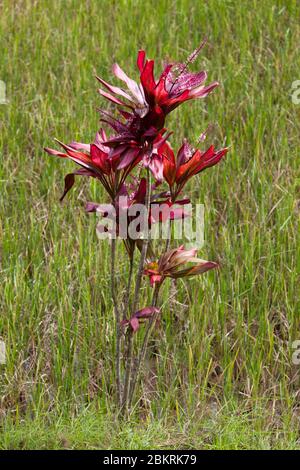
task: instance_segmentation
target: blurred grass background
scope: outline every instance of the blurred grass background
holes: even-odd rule
[[[299,78],[300,7],[297,1],[270,1],[110,0],[0,1],[0,80],[6,83],[8,104],[0,105],[0,234],[1,240],[0,339],[6,342],[7,363],[0,366],[0,448],[62,447],[171,448],[297,447],[299,443],[299,366],[292,364],[292,342],[299,338],[299,127],[300,107],[291,102],[291,83]],[[155,59],[157,73],[165,59],[184,60],[206,35],[208,43],[193,68],[208,70],[209,81],[219,80],[221,85],[207,100],[186,104],[172,114],[167,127],[177,129],[172,143],[177,146],[185,135],[194,143],[210,122],[214,127],[206,142],[232,147],[224,163],[204,174],[190,186],[195,202],[205,203],[206,241],[201,257],[221,262],[222,270],[178,285],[177,302],[171,301],[168,287],[164,292],[163,319],[153,341],[152,354],[147,365],[141,404],[131,425],[116,423],[112,406],[114,323],[109,288],[109,252],[107,243],[98,241],[95,230],[97,220],[83,213],[86,200],[103,201],[101,186],[80,178],[62,206],[58,201],[63,189],[63,177],[74,165],[45,155],[42,147],[53,146],[53,138],[90,142],[99,126],[96,74],[111,82],[110,65],[116,60],[130,76],[138,78],[135,63],[137,49],[144,48]],[[120,282],[127,277],[127,265],[120,255],[119,270]],[[150,292],[145,286],[145,299]]]

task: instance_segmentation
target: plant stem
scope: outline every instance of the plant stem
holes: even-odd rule
[[[141,366],[144,361],[151,332],[158,314],[154,314],[152,318],[149,321],[145,334],[142,346],[137,362],[136,368],[133,373],[130,389],[129,398],[129,402],[128,406],[131,406],[135,391],[138,379]],[[169,221],[168,228],[167,236],[164,253],[168,251],[170,247],[172,230],[171,221]],[[152,306],[156,308],[158,301],[158,297],[160,285],[156,285],[153,295],[152,302]]]
[[[152,331],[152,328],[154,325],[158,314],[156,312],[150,319],[145,333],[143,342],[137,362],[136,370],[135,370],[132,378],[130,392],[129,401],[128,405],[131,406],[132,401],[134,397],[135,390],[141,366],[144,361],[150,335]],[[160,285],[156,285],[153,293],[152,304],[153,307],[156,307],[158,302],[158,297]]]
[[[111,294],[113,301],[115,314],[116,326],[116,377],[117,395],[118,403],[121,404],[121,396],[120,365],[120,346],[121,336],[120,313],[116,294],[115,281],[115,267],[116,245],[116,239],[112,237],[111,242]]]
[[[143,241],[142,249],[140,259],[138,271],[136,279],[135,289],[134,296],[132,304],[131,313],[134,313],[137,309],[143,272],[146,258],[149,240],[149,230],[148,223],[149,213],[151,198],[151,181],[150,172],[147,168],[147,176],[146,201],[146,236]],[[129,411],[128,402],[130,389],[130,385],[132,372],[132,360],[133,338],[133,331],[128,327],[127,338],[128,347],[127,350],[127,363],[125,379],[122,407],[126,409],[126,413]]]
[[[148,168],[147,171],[147,187],[145,201],[146,199],[146,212],[147,216],[146,221],[146,237],[143,241],[142,249],[138,271],[136,281],[134,297],[132,312],[134,313],[136,310],[138,305],[141,283],[147,252],[149,241],[149,232],[148,221],[150,208],[151,194],[151,178],[150,173]]]
[[[130,302],[130,291],[132,280],[134,263],[133,260],[133,256],[130,260],[129,272],[127,285],[125,293],[124,301],[123,302],[124,304],[123,319],[126,319],[127,317],[129,304]]]
[[[170,247],[171,237],[172,231],[171,220],[169,220],[168,223],[168,230],[166,242],[165,246],[165,250],[163,251],[167,252],[168,251]]]

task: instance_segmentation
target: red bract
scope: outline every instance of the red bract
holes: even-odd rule
[[[203,43],[200,47],[193,52],[184,64],[173,63],[166,66],[157,81],[154,79],[154,60],[146,60],[146,55],[145,51],[139,51],[137,62],[140,72],[140,79],[144,92],[146,100],[150,108],[155,108],[157,113],[159,108],[165,116],[177,107],[182,103],[189,100],[206,97],[218,84],[218,82],[214,82],[207,86],[203,86],[208,74],[204,70],[197,73],[192,73],[188,72],[188,65],[195,60],[202,47]]]
[[[174,152],[168,143],[166,142],[160,147],[159,151],[163,158],[163,175],[169,186],[174,201],[187,182],[192,176],[196,175],[206,169],[217,164],[227,152],[229,148],[224,148],[217,151],[212,144],[204,153],[199,150],[195,150],[189,145],[187,141],[184,141],[175,158]]]
[[[109,92],[99,89],[100,94],[110,101],[119,106],[119,112],[124,120],[117,119],[109,113],[101,109],[99,110],[102,115],[102,121],[114,129],[117,134],[104,144],[118,151],[122,148],[122,153],[119,165],[127,165],[134,159],[138,152],[143,156],[144,165],[149,167],[157,180],[162,180],[162,166],[157,154],[153,148],[154,142],[161,139],[166,116],[179,105],[188,100],[205,97],[217,86],[217,82],[204,86],[207,75],[205,71],[194,73],[188,72],[188,67],[197,57],[203,45],[194,51],[184,64],[173,63],[166,66],[156,82],[154,75],[154,60],[146,60],[145,51],[139,51],[137,60],[137,64],[140,72],[140,83],[136,82],[127,76],[117,63],[113,65],[113,74],[126,84],[127,90],[109,84],[101,78],[97,77],[100,82]]]
[[[120,68],[118,64],[114,64],[112,70],[115,76],[126,84],[127,90],[111,85],[102,79],[97,77],[100,82],[109,92],[99,90],[100,94],[115,104],[129,109],[129,113],[125,113],[125,117],[132,118],[137,115],[142,121],[139,127],[145,131],[152,126],[159,130],[163,127],[165,116],[182,103],[188,100],[206,97],[218,84],[218,82],[214,82],[207,86],[203,86],[208,74],[204,70],[196,73],[188,72],[188,67],[198,56],[204,44],[203,42],[188,58],[184,64],[174,63],[166,65],[157,81],[154,77],[154,60],[146,60],[146,54],[144,50],[139,50],[137,58],[137,65],[140,72],[140,82],[139,84],[127,76],[125,72]]]
[[[149,263],[144,270],[145,275],[149,276],[151,287],[156,283],[162,283],[165,278],[168,277],[174,278],[187,277],[202,274],[211,269],[218,267],[218,264],[213,262],[203,260],[196,257],[197,249],[185,250],[183,246],[178,247],[180,248],[170,250],[162,255],[158,261],[158,262]],[[194,263],[194,266],[188,267],[180,270],[181,266],[189,262]]]
[[[160,309],[155,307],[146,307],[138,311],[128,320],[127,319],[123,320],[122,319],[121,326],[125,326],[129,325],[134,333],[139,329],[140,323],[140,322],[145,320],[151,318],[154,314],[159,313]]]
[[[98,179],[102,184],[111,198],[113,200],[120,190],[127,176],[140,161],[139,151],[135,152],[126,164],[120,165],[120,159],[122,156],[122,148],[118,148],[118,152],[111,151],[104,145],[107,140],[105,132],[101,129],[97,135],[93,144],[86,144],[74,142],[68,145],[56,140],[67,153],[63,153],[49,148],[44,148],[45,151],[51,155],[70,159],[83,168],[65,176],[65,188],[61,201],[74,184],[75,179],[75,175],[93,177]]]

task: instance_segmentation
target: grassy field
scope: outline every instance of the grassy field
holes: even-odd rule
[[[0,104],[0,234],[1,240],[0,339],[6,342],[7,362],[0,366],[0,448],[195,448],[267,448],[299,448],[299,388],[300,366],[292,364],[292,341],[299,339],[299,226],[299,129],[300,105],[292,104],[291,83],[299,78],[300,7],[298,1],[178,0],[25,1],[0,0],[0,80],[6,83],[8,104]],[[45,155],[42,147],[53,146],[53,139],[91,141],[99,125],[96,109],[100,104],[95,74],[111,82],[110,66],[115,60],[132,76],[136,75],[135,62],[137,48],[145,48],[159,68],[165,58],[184,60],[206,35],[208,43],[194,68],[206,68],[210,81],[219,80],[222,85],[205,101],[188,103],[172,114],[167,125],[177,128],[176,145],[186,135],[193,143],[210,122],[214,128],[208,139],[220,146],[225,143],[232,147],[224,162],[192,183],[194,200],[205,204],[205,245],[201,257],[221,262],[221,270],[178,285],[177,299],[170,302],[168,287],[164,291],[163,321],[154,336],[152,354],[148,359],[141,401],[128,424],[116,421],[113,405],[113,383],[114,321],[109,289],[109,250],[106,242],[99,242],[95,230],[97,220],[83,213],[86,200],[102,201],[104,195],[99,184],[78,179],[75,188],[62,205],[58,201],[63,189],[63,177],[74,165]],[[128,266],[120,255],[118,271],[120,282],[126,278]],[[151,295],[146,286],[142,295]]]

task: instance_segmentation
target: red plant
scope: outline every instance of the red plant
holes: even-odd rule
[[[73,142],[68,145],[58,142],[64,151],[45,148],[46,153],[73,161],[82,168],[66,175],[63,199],[74,184],[75,175],[93,177],[101,183],[109,197],[110,205],[105,208],[97,203],[89,202],[86,207],[87,212],[98,212],[102,218],[97,230],[111,234],[111,295],[114,307],[116,324],[116,388],[119,405],[128,412],[133,400],[140,369],[146,353],[151,332],[161,311],[158,307],[160,287],[167,278],[174,279],[195,276],[217,267],[216,263],[196,258],[196,249],[186,249],[182,246],[170,249],[172,231],[170,229],[164,247],[158,246],[160,254],[155,251],[150,239],[149,230],[153,225],[190,216],[184,205],[190,202],[188,198],[178,199],[187,182],[194,176],[221,161],[228,149],[215,150],[213,145],[204,152],[194,149],[185,140],[175,156],[168,140],[172,133],[167,131],[165,124],[168,114],[184,102],[205,97],[217,86],[217,81],[205,86],[207,75],[204,70],[193,74],[188,70],[199,54],[203,43],[182,64],[172,63],[166,65],[157,80],[154,76],[154,61],[146,59],[145,51],[139,51],[137,58],[139,81],[132,80],[116,63],[113,67],[113,74],[127,86],[118,88],[97,77],[103,88],[98,91],[102,96],[117,106],[118,118],[106,110],[100,109],[102,123],[113,131],[108,138],[103,128],[99,131],[91,144]],[[120,299],[121,286],[116,281],[116,267],[117,255],[114,231],[105,226],[104,218],[113,219],[115,227],[115,236],[121,237],[122,229],[121,224],[125,214],[126,229],[135,222],[137,238],[130,235],[123,239],[129,259],[129,272],[124,298]],[[152,305],[140,307],[140,298],[143,276],[149,277],[153,292]],[[132,336],[147,322],[140,351],[136,359],[136,367],[132,368],[135,344]],[[145,227],[138,222],[136,216],[128,213],[134,209],[142,205],[147,209]],[[140,253],[135,282],[133,286],[134,260],[136,246]],[[124,363],[122,368],[122,343],[124,348]],[[148,294],[143,290],[145,301]],[[150,181],[153,173],[155,183]]]

